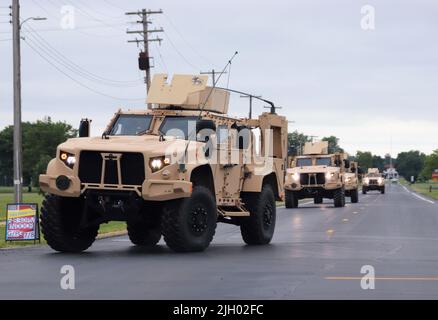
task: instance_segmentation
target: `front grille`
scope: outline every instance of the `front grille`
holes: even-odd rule
[[[374,179],[370,179],[372,180],[369,180],[369,184],[372,185],[377,185],[378,184],[378,180]]]
[[[144,182],[145,177],[144,156],[140,153],[125,153],[93,151],[83,151],[80,153],[79,166],[79,178],[82,183],[99,184],[102,182],[102,169],[105,160],[105,165],[103,181],[104,184],[140,185]],[[109,154],[120,155],[119,158],[115,156],[104,159],[103,154]],[[121,176],[121,183],[119,180],[119,169]]]
[[[306,173],[302,173],[300,176],[300,184],[303,185],[320,185],[325,184],[325,174],[323,173],[309,173],[311,174]]]

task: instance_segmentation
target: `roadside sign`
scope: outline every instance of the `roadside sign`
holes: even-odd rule
[[[28,204],[24,203],[18,204],[7,204],[6,213],[6,224],[5,241],[40,240],[39,218],[38,211],[38,205],[31,203]]]

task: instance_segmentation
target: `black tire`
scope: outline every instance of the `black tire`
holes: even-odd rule
[[[288,208],[297,208],[299,203],[298,199],[295,195],[293,191],[287,190],[285,190],[285,207]]]
[[[81,222],[83,209],[83,201],[79,198],[68,198],[49,194],[45,198],[42,205],[41,212],[41,230],[49,246],[53,249],[60,252],[70,252],[75,253],[83,251],[90,247],[94,242],[98,232],[99,225],[80,230],[79,227]]]
[[[384,186],[381,190],[381,194],[385,194],[385,188]]]
[[[334,206],[337,207],[344,207],[345,205],[345,193],[343,188],[339,188],[334,191],[333,199],[334,201]]]
[[[250,213],[250,217],[243,218],[240,226],[242,237],[245,243],[249,245],[265,245],[271,242],[275,230],[276,216],[276,211],[275,196],[272,187],[269,185],[264,185],[260,193],[247,193],[242,197],[246,207]]]
[[[364,187],[362,187],[362,194],[365,194],[363,195],[367,194],[367,189]]]
[[[319,197],[315,197],[314,200],[314,204],[322,204],[323,202],[323,198],[318,196]]]
[[[359,201],[359,194],[358,189],[354,189],[356,190],[352,190],[351,193],[351,203],[358,203]]]
[[[129,220],[127,222],[127,229],[129,238],[132,243],[139,246],[153,246],[157,244],[161,238],[161,222],[159,217],[153,217],[147,216],[143,219]]]
[[[163,207],[161,223],[162,231],[165,241],[168,247],[177,252],[190,252],[203,251],[208,247],[214,236],[217,223],[217,210],[215,200],[210,190],[202,186],[195,186],[192,193],[191,197],[180,200],[169,201]]]

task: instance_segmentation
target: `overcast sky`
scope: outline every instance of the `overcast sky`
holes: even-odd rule
[[[164,14],[153,16],[151,28],[165,28],[162,45],[150,44],[155,61],[153,72],[198,74],[201,69],[222,69],[235,50],[240,51],[233,63],[229,81],[231,88],[262,95],[283,108],[278,112],[295,122],[288,128],[320,137],[334,135],[340,138],[340,144],[353,155],[358,149],[383,155],[392,149],[394,157],[398,152],[414,149],[429,153],[438,147],[438,2],[389,0],[369,1],[341,1],[231,0],[211,1],[191,0],[179,1],[159,0],[138,1],[106,0],[21,0],[21,20],[33,16],[45,16],[48,21],[28,21],[23,25],[22,58],[22,98],[23,120],[30,121],[48,116],[77,126],[81,117],[93,118],[93,135],[100,135],[112,115],[118,108],[144,109],[145,89],[137,63],[137,46],[126,41],[136,36],[126,34],[126,29],[137,30],[141,25],[129,24],[136,18],[123,13],[143,8],[164,10]],[[13,107],[11,26],[7,23],[10,1],[0,0],[0,128],[12,124]],[[360,8],[368,4],[375,8],[375,30],[364,30],[360,22],[366,22]],[[238,117],[248,113],[248,100],[232,97],[230,112]],[[75,9],[75,28],[65,30],[60,25],[66,21],[61,8],[71,4]],[[264,104],[256,103],[255,113],[262,112]],[[227,85],[227,75],[222,78],[222,85]]]

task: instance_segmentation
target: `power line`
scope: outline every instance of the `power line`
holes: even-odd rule
[[[92,92],[115,100],[124,101],[144,101],[144,98],[142,99],[122,98],[110,95],[107,94],[94,89],[76,79],[64,71],[54,64],[34,47],[27,41],[24,42],[38,55],[58,71],[80,86]]]
[[[200,67],[195,65],[188,60],[180,51],[175,45],[167,33],[168,32],[164,32],[164,34],[169,42],[173,48],[177,53],[183,60],[185,63],[194,69],[197,70],[201,69]]]
[[[171,19],[167,14],[164,14],[164,16],[169,23],[170,25],[181,38],[185,43],[198,57],[202,59],[209,64],[212,65],[213,63],[208,59],[202,55],[189,43],[176,26]]]
[[[78,69],[80,73],[87,75],[92,78],[98,81],[104,82],[108,85],[121,86],[131,87],[139,85],[140,79],[132,80],[116,80],[105,78],[90,72],[68,58],[63,54],[55,48],[39,34],[36,30],[29,26],[26,27],[34,31],[33,35],[32,33],[27,35],[30,36],[36,41],[40,43],[56,56],[63,60],[65,63],[75,69]],[[34,38],[35,35],[38,39]]]

